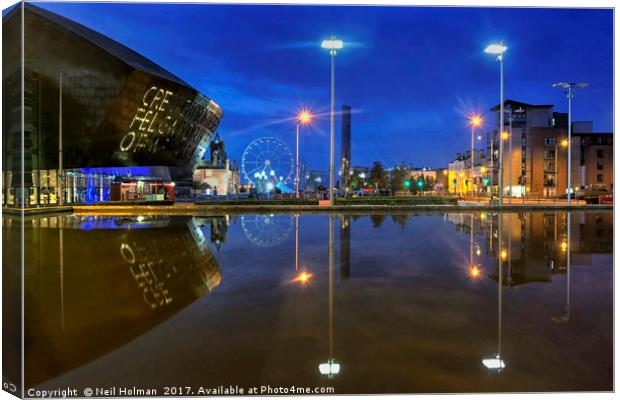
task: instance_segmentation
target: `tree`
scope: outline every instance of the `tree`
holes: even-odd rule
[[[397,166],[392,169],[390,179],[390,187],[392,194],[402,191],[407,190],[405,183],[409,175],[408,169],[404,166],[400,165],[402,166]]]
[[[380,228],[387,217],[387,214],[371,214],[370,217],[372,224],[374,228]]]
[[[413,216],[410,214],[391,214],[392,219],[394,223],[396,223],[400,225],[402,229],[404,229],[411,218]]]
[[[379,161],[375,161],[372,167],[370,172],[368,181],[373,185],[375,189],[386,189],[388,186],[388,176],[381,162]]]
[[[361,179],[357,176],[353,176],[350,178],[349,187],[351,191],[358,191],[361,187]]]

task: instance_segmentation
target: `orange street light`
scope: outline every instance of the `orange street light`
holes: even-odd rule
[[[303,110],[298,115],[298,123],[304,125],[308,124],[313,118],[314,117],[309,111]]]
[[[502,133],[502,140],[506,140],[508,139],[510,135],[509,136],[509,132],[505,131],[503,132]]]
[[[483,119],[480,115],[475,114],[469,117],[469,124],[473,127],[479,127],[483,124],[484,120]]]
[[[481,271],[479,267],[477,266],[471,266],[469,270],[469,275],[471,278],[476,279],[480,277],[481,273]]]
[[[298,274],[294,280],[294,282],[298,282],[304,285],[308,284],[313,275],[312,274],[305,271],[302,271],[302,272]]]
[[[502,250],[501,252],[501,256],[502,260],[505,260],[507,258],[508,254],[506,250]]]
[[[568,145],[568,139],[563,139],[565,140],[562,140],[560,144],[561,144],[562,147],[567,147]]]

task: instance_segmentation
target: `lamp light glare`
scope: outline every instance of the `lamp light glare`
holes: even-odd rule
[[[484,52],[489,54],[500,55],[504,53],[507,49],[507,47],[501,44],[491,44],[484,49]]]
[[[469,122],[472,127],[479,127],[481,126],[483,122],[483,118],[479,115],[473,115],[469,118]]]
[[[327,376],[335,375],[339,374],[340,370],[340,364],[338,363],[334,360],[329,360],[329,361],[325,363],[321,363],[319,366],[319,372],[323,375],[329,375]]]
[[[323,40],[321,44],[321,47],[325,49],[334,50],[342,49],[344,45],[342,40],[332,39],[326,39],[328,40]]]
[[[485,367],[489,369],[500,370],[504,368],[506,366],[503,360],[498,356],[495,358],[487,359],[483,359],[482,362]]]

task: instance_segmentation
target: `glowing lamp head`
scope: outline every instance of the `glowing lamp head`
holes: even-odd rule
[[[313,116],[309,111],[305,111],[305,110],[298,114],[298,116],[297,120],[299,124],[305,125],[309,123],[310,123],[313,118]]]
[[[491,44],[484,49],[484,52],[490,54],[501,56],[507,49],[507,47],[502,44]]]
[[[469,124],[473,127],[479,127],[481,126],[483,122],[483,118],[479,115],[474,115],[469,118]]]
[[[325,40],[324,39],[321,43],[321,47],[325,49],[328,49],[333,51],[341,49],[345,46],[342,40],[338,40],[334,37],[332,35],[332,38]]]
[[[507,250],[502,250],[501,252],[501,256],[502,260],[506,260],[506,259],[508,255],[508,254]]]
[[[567,147],[568,145],[568,139],[563,139],[565,140],[562,140],[560,144],[561,144],[562,147]]]
[[[469,274],[471,278],[476,279],[480,277],[481,273],[481,271],[479,267],[477,266],[471,266],[469,270]]]
[[[503,131],[501,137],[502,135],[502,140],[508,140],[510,136],[509,132],[505,131]]]

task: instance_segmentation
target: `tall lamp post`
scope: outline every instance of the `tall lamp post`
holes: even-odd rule
[[[479,115],[472,115],[469,119],[469,123],[471,127],[471,173],[470,179],[472,187],[472,198],[473,196],[474,163],[475,161],[474,156],[475,148],[474,143],[475,133],[475,129],[481,126],[483,122],[483,118]]]
[[[335,36],[331,36],[331,38],[323,41],[322,40],[321,47],[330,51],[331,59],[331,98],[330,121],[330,153],[329,176],[329,189],[330,205],[334,206],[334,147],[335,125],[335,117],[334,113],[335,101],[335,57],[338,50],[343,48],[343,41],[337,40]]]
[[[499,117],[500,115],[499,128],[500,141],[499,150],[499,178],[498,182],[499,190],[499,205],[503,206],[503,144],[502,140],[504,121],[504,77],[503,68],[504,54],[507,48],[501,41],[499,44],[491,44],[484,49],[485,53],[496,55],[500,65],[500,110]]]
[[[61,206],[63,205],[63,189],[62,185],[63,167],[63,157],[62,128],[63,100],[63,72],[61,71],[59,75],[59,133],[58,146],[59,168],[56,178],[57,182],[57,204]]]
[[[555,187],[555,191],[554,195],[557,196],[558,194],[558,180],[557,178],[559,173],[558,162],[558,144],[556,139],[555,150],[554,148],[555,156],[555,163],[554,167],[555,177],[554,185]],[[565,139],[560,142],[561,147],[567,147],[568,145],[568,141],[569,140]]]
[[[571,148],[572,120],[572,99],[574,95],[576,88],[584,88],[588,86],[588,83],[561,82],[553,84],[553,87],[560,87],[565,89],[565,93],[568,100],[568,142],[567,171],[567,205],[570,206],[571,204],[572,181],[571,180],[571,154],[572,146]]]
[[[295,197],[299,199],[299,183],[300,179],[299,174],[300,176],[299,153],[299,131],[300,125],[305,125],[309,124],[313,117],[309,111],[302,111],[297,115],[296,130],[296,158],[295,162],[296,164],[295,187]]]

